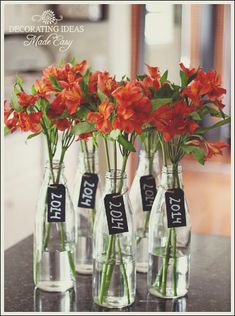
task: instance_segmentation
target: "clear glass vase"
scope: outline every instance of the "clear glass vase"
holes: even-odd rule
[[[137,248],[136,253],[136,266],[137,272],[147,273],[148,267],[148,235],[149,221],[151,209],[156,193],[158,187],[160,183],[160,176],[161,172],[158,152],[154,155],[149,156],[144,150],[141,150],[139,157],[139,162],[135,177],[132,184],[130,191],[130,198],[133,209],[136,229],[136,244]],[[149,176],[150,174],[151,178],[147,178],[147,182],[145,184],[141,184],[141,177]],[[142,192],[146,186],[146,190],[143,192],[147,195],[142,196],[141,191],[142,186]],[[142,200],[146,197],[147,198],[146,203]]]
[[[151,211],[149,227],[149,245],[148,250],[149,254],[148,273],[147,279],[149,292],[153,295],[163,298],[175,298],[184,296],[188,292],[190,272],[190,252],[191,230],[191,222],[187,202],[183,192],[182,175],[182,167],[176,166],[163,167],[161,183]]]
[[[95,201],[94,208],[89,208],[89,203],[88,206],[85,199],[84,203],[84,207],[78,205],[80,194],[82,178],[88,174],[92,174],[98,177],[98,166],[96,154],[92,152],[84,153],[86,152],[81,152],[79,156],[78,167],[75,179],[73,190],[72,198],[76,214],[77,235],[76,246],[76,272],[83,274],[92,274],[93,266],[92,248],[93,236],[93,229],[96,211],[101,198],[101,187],[99,178],[95,194]],[[94,183],[88,183],[88,187],[87,188],[89,194],[93,188]],[[91,178],[87,178],[88,181]]]
[[[136,238],[132,211],[128,194],[128,190],[126,184],[126,175],[124,175],[119,170],[115,171],[107,172],[106,177],[106,185],[104,195],[104,200],[96,216],[94,229],[93,248],[93,298],[95,303],[101,306],[112,308],[120,308],[131,305],[135,301],[136,283],[136,269],[135,265],[136,247]],[[125,221],[128,229],[121,233],[110,234],[110,223],[113,223],[122,229]],[[108,225],[107,212],[107,205],[111,206],[112,210],[114,216]],[[107,203],[107,199],[110,195],[114,196],[112,202]],[[121,210],[125,209],[124,214],[120,218]]]
[[[75,277],[75,266],[74,262],[75,246],[75,214],[72,202],[66,183],[64,175],[64,165],[55,161],[51,164],[47,163],[43,182],[41,188],[36,212],[34,238],[34,281],[36,288],[46,291],[55,292],[65,291],[74,287]]]

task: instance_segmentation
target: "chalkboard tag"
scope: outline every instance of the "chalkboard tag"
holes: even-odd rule
[[[65,222],[65,197],[66,199],[65,187],[62,183],[57,185],[52,184],[48,186],[47,194],[48,208],[48,222]]]
[[[176,189],[170,189],[166,191],[165,196],[166,208],[167,212],[168,228],[177,227],[181,227],[186,226],[186,217],[185,213],[184,196],[184,192],[182,189],[178,188]]]
[[[106,213],[107,220],[108,224],[109,232],[110,235],[121,233],[128,232],[128,227],[125,209],[123,198],[123,196],[119,194],[115,193],[116,194],[109,194],[105,196],[104,201]]]
[[[141,191],[142,203],[143,211],[151,211],[152,206],[156,195],[157,193],[155,178],[151,175],[146,175],[148,176],[142,176],[140,179],[140,187]]]
[[[93,173],[84,173],[84,175],[82,177],[80,189],[80,191],[78,203],[78,207],[80,207],[90,209],[94,209],[95,205],[96,192],[98,183],[98,175]]]

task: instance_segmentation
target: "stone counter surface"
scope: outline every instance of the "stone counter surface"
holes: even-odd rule
[[[99,307],[92,302],[92,280],[91,276],[78,275],[76,289],[68,291],[64,293],[52,293],[44,292],[34,288],[33,279],[33,236],[27,238],[5,251],[4,264],[5,279],[4,302],[4,312],[107,312],[182,312],[227,312],[231,311],[230,277],[231,279],[230,266],[231,262],[230,255],[230,239],[226,237],[192,234],[191,266],[190,289],[187,296],[176,300],[166,300],[160,299],[148,294],[146,280],[146,274],[137,273],[137,282],[136,301],[131,307],[118,310],[111,310]]]

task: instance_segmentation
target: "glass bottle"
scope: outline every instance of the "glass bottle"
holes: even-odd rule
[[[110,194],[117,193],[118,198],[123,197],[123,202],[125,209],[126,218],[129,231],[110,235],[109,232],[105,206],[103,200],[95,219],[93,245],[93,298],[95,303],[101,306],[112,308],[120,308],[131,305],[135,301],[136,283],[136,269],[135,265],[136,245],[136,239],[133,219],[133,215],[128,194],[128,190],[126,184],[126,174],[122,174],[119,169],[115,172],[114,170],[106,173],[106,183],[104,195],[104,199]],[[116,206],[120,206],[119,202],[117,202]],[[116,208],[117,212],[121,209]]]
[[[46,165],[44,179],[41,188],[38,202],[35,222],[34,241],[34,281],[36,288],[46,291],[55,292],[65,291],[74,287],[75,277],[75,266],[74,262],[75,246],[75,213],[68,189],[66,185],[66,180],[64,176],[64,165],[54,161],[51,166],[48,162]],[[49,188],[55,190],[59,184],[63,191],[64,189],[64,194],[55,192],[52,199],[57,199],[54,203],[50,202],[55,209],[48,206]],[[59,213],[63,207],[64,202],[65,218],[60,221],[54,221],[61,217]],[[65,196],[65,200],[63,203],[63,195]],[[52,214],[54,218],[49,219]]]
[[[151,209],[146,211],[143,210],[143,206],[141,194],[141,189],[140,180],[142,176],[151,175],[155,180],[155,191],[160,183],[160,165],[158,152],[153,155],[149,156],[144,150],[140,150],[139,161],[138,167],[130,191],[130,198],[133,209],[136,229],[136,238],[137,236],[136,245],[137,246],[136,253],[136,266],[137,272],[147,273],[148,265],[148,236],[149,220]],[[154,197],[149,201],[153,204]]]
[[[92,274],[93,266],[92,248],[93,236],[93,229],[96,211],[101,198],[101,190],[100,179],[98,179],[98,183],[96,191],[95,200],[95,205],[94,209],[88,208],[78,207],[78,203],[80,192],[82,178],[85,173],[92,173],[98,175],[98,167],[97,158],[93,152],[81,152],[79,155],[78,167],[77,172],[75,178],[75,182],[73,190],[72,198],[76,214],[77,237],[76,242],[76,272],[83,274]]]
[[[46,292],[35,287],[34,292],[34,311],[37,312],[54,312],[56,313],[61,312],[66,313],[71,312],[75,312],[76,310],[76,293],[74,288],[72,288],[63,292]]]
[[[182,175],[182,167],[175,165],[173,166],[163,167],[161,183],[151,211],[149,229],[149,245],[148,249],[149,255],[148,274],[147,279],[149,292],[156,296],[164,298],[175,298],[184,296],[188,291],[189,285],[190,261],[191,222],[187,202],[185,197],[177,193],[178,196],[172,194],[183,190]],[[174,219],[174,223],[177,223],[179,218],[180,227],[172,227],[168,222],[170,217]],[[182,216],[183,205],[185,210],[185,222],[182,227],[182,217],[178,218],[177,216]],[[167,216],[166,193],[172,196],[168,201],[168,214]],[[169,214],[169,204],[171,212]],[[182,203],[181,206],[177,203]]]

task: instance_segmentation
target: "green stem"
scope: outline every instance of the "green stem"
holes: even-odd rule
[[[118,248],[118,253],[121,267],[123,275],[124,280],[126,287],[127,294],[128,304],[130,304],[130,292],[128,282],[128,280],[125,267],[123,260],[121,248],[119,236],[118,236],[117,240]]]
[[[101,283],[99,297],[99,303],[102,304],[105,296],[106,296],[107,286],[107,280],[108,282],[107,273],[108,265],[112,264],[108,261],[110,261],[110,257],[112,253],[112,250],[115,237],[114,235],[111,235],[109,238],[108,248],[107,251],[105,263],[103,266],[102,272]]]
[[[116,141],[114,141],[113,144],[113,148],[114,164],[114,193],[116,193],[116,184],[117,178],[116,180],[117,172],[117,152],[116,145]]]
[[[87,159],[86,159],[88,171],[89,172],[91,173],[91,168],[89,160],[89,152],[87,144],[87,143],[84,139],[84,143],[85,151]]]
[[[165,249],[165,253],[163,267],[162,285],[162,295],[165,296],[166,296],[166,290],[167,280],[167,276],[169,260],[170,245],[171,235],[171,229],[168,229],[168,235]]]
[[[172,245],[172,249],[173,263],[173,268],[172,266],[173,272],[173,286],[174,296],[177,296],[177,274],[176,276],[177,270],[177,263],[176,259],[177,261],[176,252],[176,232],[175,228],[172,228],[172,242],[171,240]]]
[[[163,268],[163,264],[158,272],[157,276],[154,283],[153,282],[153,287],[157,287],[159,289],[161,288],[162,282]]]
[[[110,160],[109,156],[108,143],[106,138],[104,138],[105,149],[106,159],[108,169],[109,173],[111,171],[111,167]]]
[[[163,163],[164,166],[167,167],[166,152],[166,145],[164,141],[160,139],[161,147],[162,149]]]

